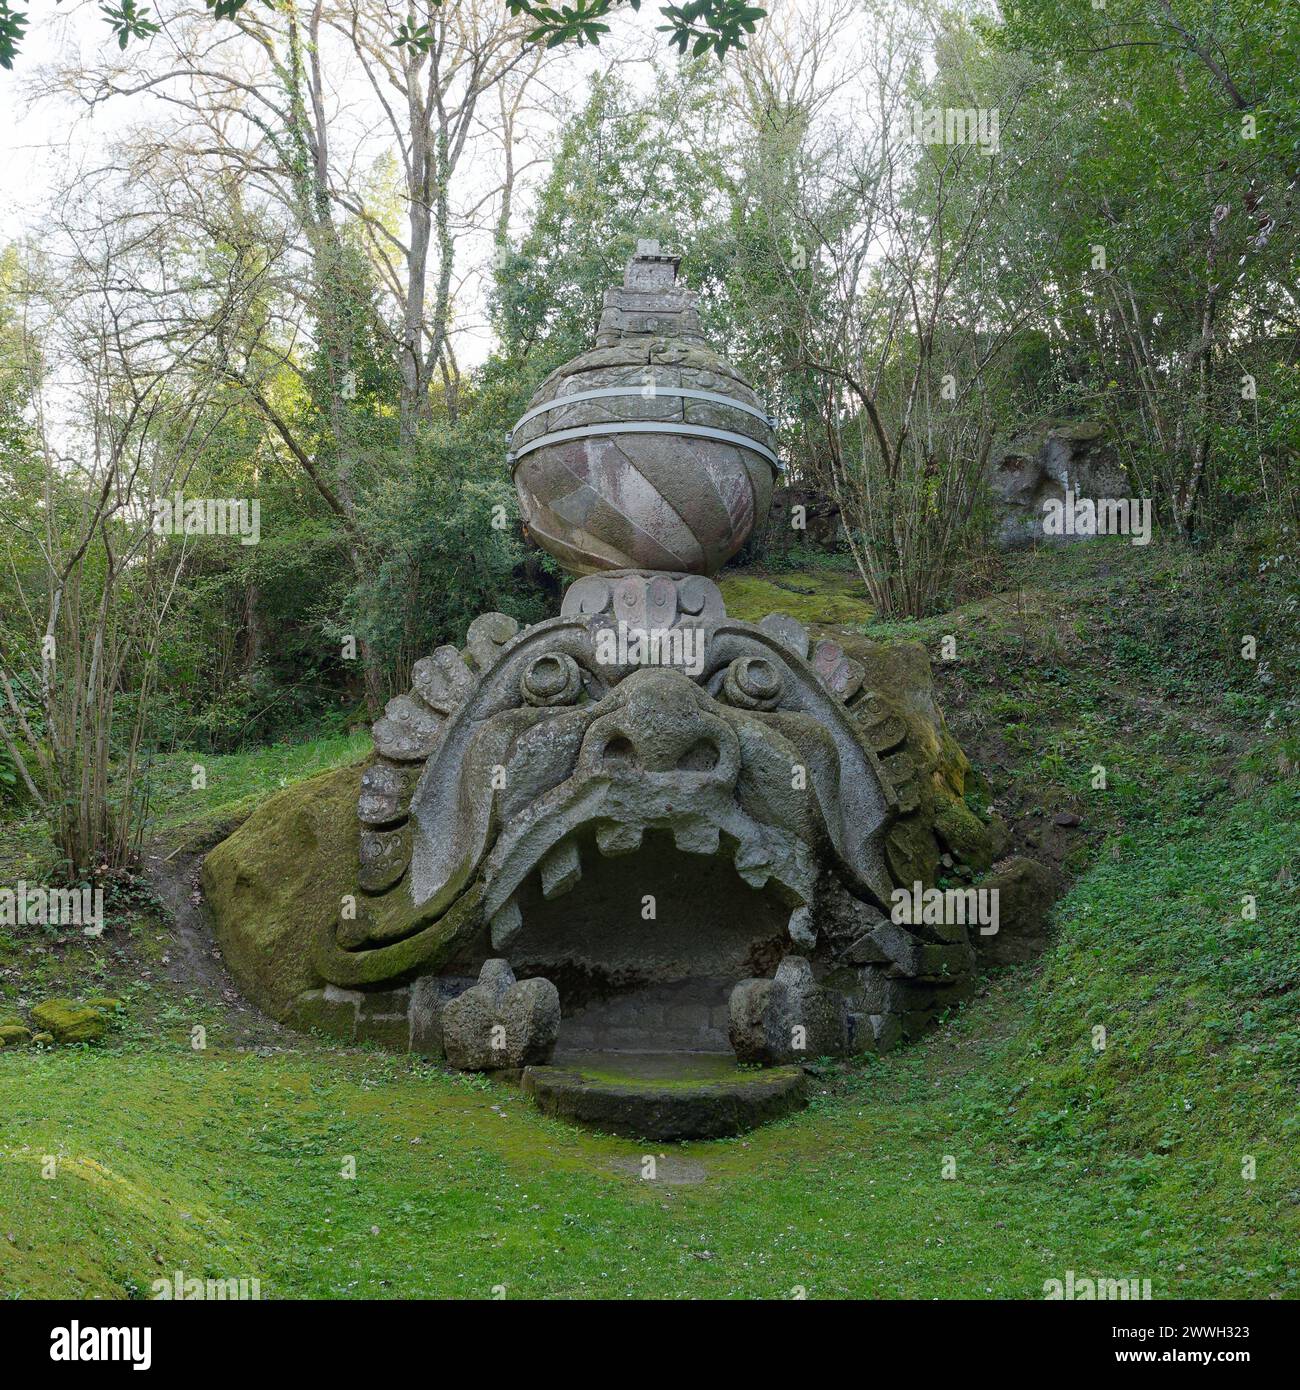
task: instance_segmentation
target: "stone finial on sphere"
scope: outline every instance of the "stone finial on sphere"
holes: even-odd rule
[[[543,382],[512,433],[510,462],[528,533],[573,573],[633,569],[712,575],[735,554],[766,515],[779,466],[772,425],[749,384],[704,341],[697,309],[698,294],[677,283],[678,257],[662,252],[657,241],[639,241],[621,287],[607,289],[595,348],[555,371]]]

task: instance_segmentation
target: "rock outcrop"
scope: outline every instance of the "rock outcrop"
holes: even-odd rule
[[[513,1069],[548,1063],[558,1036],[561,1017],[560,1000],[554,984],[539,976],[519,982],[505,959],[490,959],[484,963],[477,984],[449,1002],[442,1013],[443,1046],[448,1062],[462,1070],[481,1071]]]
[[[1090,422],[1076,422],[1044,426],[1025,432],[991,455],[987,479],[994,506],[996,544],[1008,549],[1044,542],[1071,540],[1073,536],[1049,536],[1044,531],[1044,502],[1064,500],[1067,488],[1077,497],[1122,499],[1129,497],[1132,488],[1102,425]]]
[[[792,955],[781,962],[772,979],[749,979],[738,983],[731,996],[730,1040],[738,1061],[771,1066],[846,1055],[853,1039],[844,995],[816,983],[809,961]]]

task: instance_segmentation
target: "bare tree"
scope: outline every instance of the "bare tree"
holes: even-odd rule
[[[747,112],[785,111],[799,143],[784,159],[799,174],[774,184],[785,205],[766,215],[773,232],[770,263],[781,268],[800,364],[821,379],[822,446],[804,449],[805,466],[840,506],[849,549],[880,612],[922,613],[933,603],[952,571],[987,465],[995,427],[987,387],[989,369],[1023,317],[998,303],[996,266],[988,262],[981,233],[1004,183],[995,131],[985,124],[986,140],[950,94],[935,93],[941,138],[932,143],[914,126],[922,66],[934,37],[914,23],[885,12],[854,52],[849,71],[823,90],[808,75],[819,52],[842,51],[834,8],[796,44],[775,27],[752,59],[737,59]],[[996,102],[995,118],[1011,121],[1020,92],[1014,81]],[[943,139],[944,120],[959,115],[964,138]]]
[[[284,231],[272,276],[279,301],[228,326],[219,343],[224,369],[266,419],[286,459],[302,471],[340,524],[354,573],[363,580],[375,567],[358,514],[374,439],[355,409],[359,378],[375,355],[394,364],[398,379],[395,444],[404,450],[431,421],[433,384],[441,380],[453,410],[459,373],[454,344],[458,247],[465,236],[508,217],[514,167],[498,172],[501,126],[519,112],[528,83],[547,60],[524,44],[529,22],[511,17],[503,0],[469,0],[411,8],[384,0],[295,1],[240,12],[230,29],[214,30],[200,10],[171,22],[148,49],[88,69],[65,70],[50,88],[91,104],[151,93],[165,119],[132,135],[136,158],[155,167],[170,166],[170,187],[183,190],[189,220],[203,222],[213,242],[227,235],[232,217],[269,220]],[[270,382],[286,370],[299,377],[324,434],[279,402]],[[368,704],[376,712],[391,685],[362,635],[359,640]],[[394,46],[393,35],[413,15],[430,30],[428,47]],[[392,162],[396,181],[382,172]]]
[[[61,244],[72,248],[66,263],[27,283],[22,292],[27,393],[34,406],[40,505],[4,535],[4,557],[19,611],[0,626],[0,738],[23,772],[29,792],[47,815],[70,874],[76,879],[125,867],[138,849],[142,820],[138,795],[139,757],[156,677],[160,642],[186,559],[186,543],[170,544],[152,526],[154,500],[180,490],[227,414],[221,380],[203,365],[216,323],[189,319],[187,335],[179,335],[162,304],[155,273],[164,252],[153,231],[126,216],[61,226]]]

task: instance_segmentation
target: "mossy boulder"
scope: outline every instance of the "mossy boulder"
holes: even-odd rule
[[[363,767],[359,764],[323,773],[273,795],[228,838],[209,852],[202,866],[202,885],[213,916],[216,935],[228,966],[257,1006],[276,1019],[285,1019],[298,995],[325,985],[314,963],[314,941],[338,916],[343,895],[356,892],[358,849],[357,801]]]
[[[46,1032],[38,1032],[33,1035],[31,1040],[34,1045],[41,1046],[51,1046],[55,1044],[55,1039],[52,1033]]]
[[[1056,880],[1049,869],[1035,861],[1018,856],[1008,860],[1001,870],[980,882],[980,889],[997,890],[999,907],[999,931],[989,936],[972,934],[983,965],[1011,965],[1035,959],[1047,947],[1050,921],[1050,912],[1058,891]]]
[[[105,996],[88,997],[84,1002],[88,1007],[97,1009],[109,1016],[118,1015],[125,1012],[125,1006],[120,998]]]
[[[101,1010],[62,997],[37,1004],[31,1011],[32,1021],[40,1031],[50,1033],[60,1044],[93,1043],[102,1040],[108,1030],[108,1020]]]
[[[32,1032],[22,1024],[6,1023],[0,1025],[0,1048],[19,1046],[32,1040]]]
[[[974,814],[962,799],[936,796],[933,814],[934,831],[941,846],[955,859],[967,865],[975,872],[984,872],[992,865],[997,843],[989,827]]]

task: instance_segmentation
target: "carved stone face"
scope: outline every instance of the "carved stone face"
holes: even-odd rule
[[[341,920],[319,963],[343,984],[359,977],[345,966],[371,955],[382,979],[385,955],[404,971],[465,959],[476,930],[489,923],[491,951],[555,976],[602,976],[604,985],[698,973],[736,976],[813,942],[810,913],[819,876],[830,866],[858,899],[885,904],[891,888],[879,848],[895,799],[846,702],[856,694],[862,675],[832,642],[811,653],[800,625],[778,616],[757,625],[729,621],[715,586],[697,577],[631,574],[591,577],[571,587],[561,616],[522,632],[500,614],[477,620],[468,644],[473,670],[449,647],[416,666],[414,692],[393,702],[376,729],[377,761],[363,783],[360,909]]]

